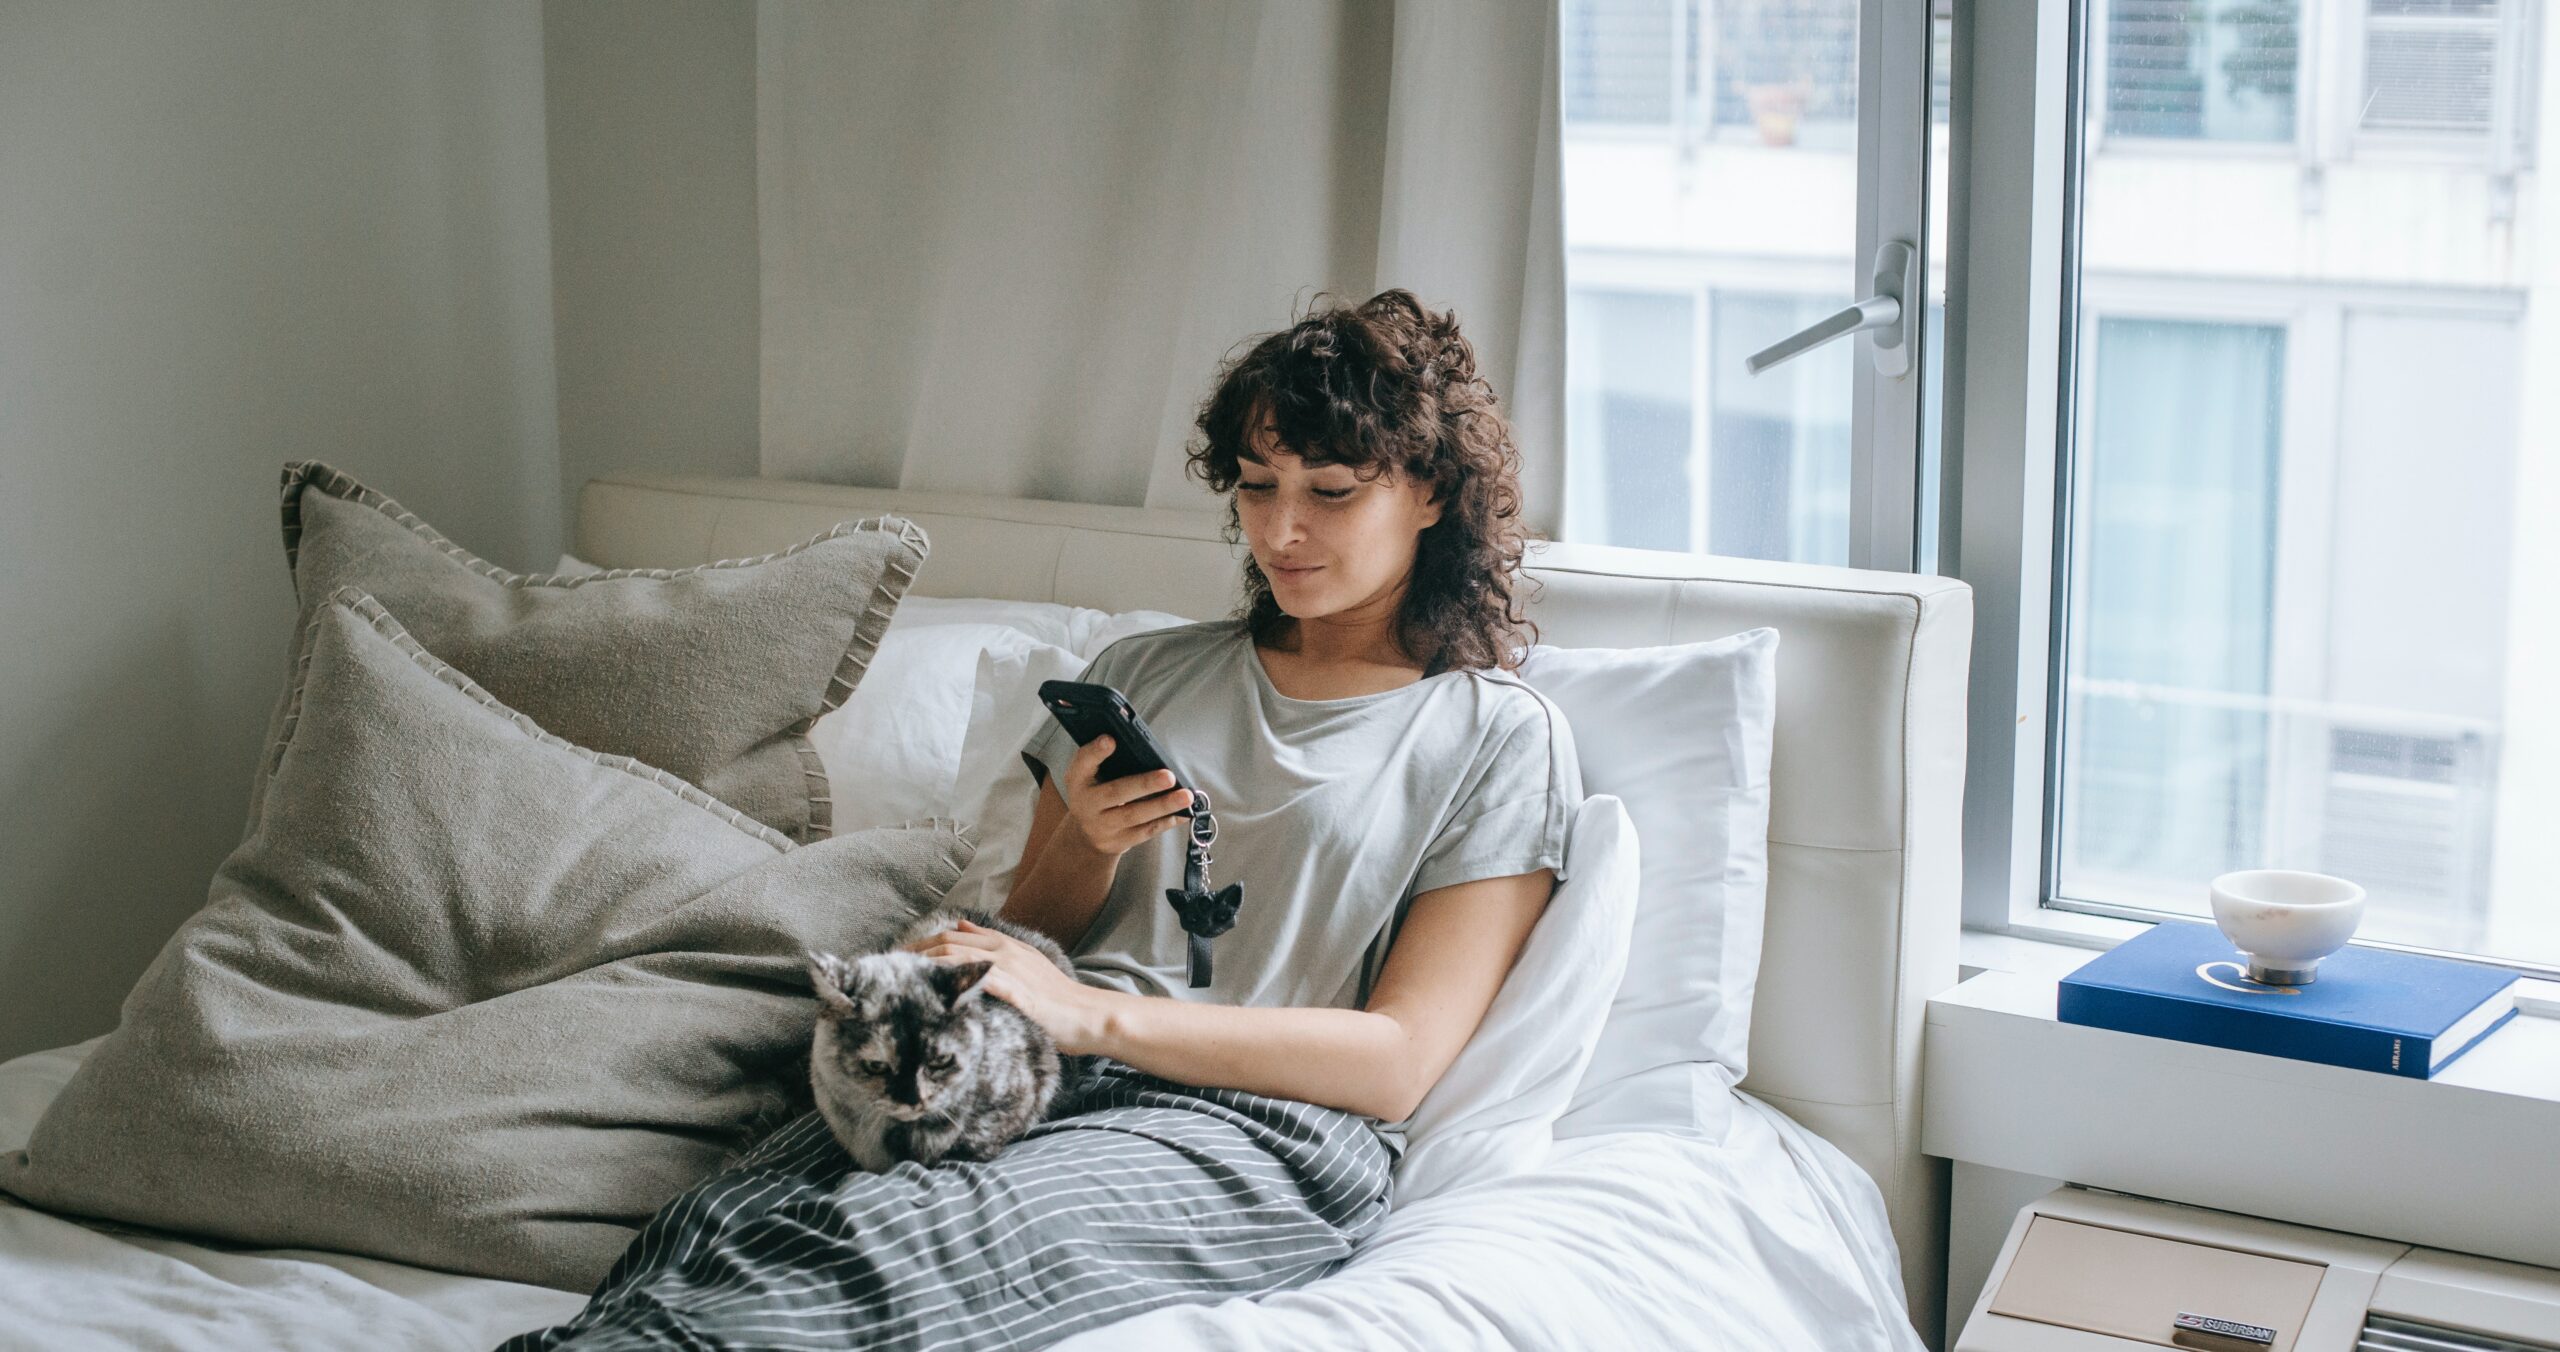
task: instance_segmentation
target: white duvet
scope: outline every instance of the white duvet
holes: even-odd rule
[[[1548,1165],[1532,1173],[1466,1187],[1398,1209],[1342,1270],[1308,1286],[1256,1299],[1164,1308],[1055,1345],[1076,1352],[1134,1349],[1807,1349],[1914,1352],[1922,1346],[1904,1317],[1895,1251],[1874,1185],[1834,1147],[1758,1100],[1740,1094],[1724,1141],[1635,1132],[1560,1142]],[[76,1224],[0,1200],[0,1349],[488,1349],[512,1333],[564,1319],[584,1303],[576,1294],[315,1251],[223,1251],[165,1237]],[[0,1064],[0,1149],[17,1149],[91,1044]]]

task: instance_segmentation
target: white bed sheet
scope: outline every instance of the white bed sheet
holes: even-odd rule
[[[1056,1345],[1071,1352],[1101,1349],[1821,1348],[1831,1352],[1920,1352],[1902,1308],[1898,1263],[1880,1198],[1870,1180],[1829,1143],[1749,1095],[1741,1095],[1722,1142],[1666,1133],[1634,1133],[1567,1140],[1544,1169],[1400,1207],[1345,1267],[1312,1285],[1263,1297],[1160,1309]],[[571,1293],[310,1250],[219,1251],[170,1237],[77,1224],[0,1200],[0,1349],[466,1349],[483,1352],[514,1332],[564,1319],[584,1303]],[[0,1064],[0,1150],[19,1147],[93,1042]]]

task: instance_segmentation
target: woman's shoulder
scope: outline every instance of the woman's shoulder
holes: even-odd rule
[[[1139,632],[1116,639],[1097,652],[1089,669],[1098,672],[1128,672],[1188,661],[1216,653],[1231,643],[1243,632],[1241,620],[1231,618],[1187,623]]]
[[[1565,727],[1564,713],[1556,703],[1513,671],[1499,668],[1474,668],[1465,672],[1477,706],[1489,721],[1506,729],[1531,725]]]
[[[1578,770],[1578,759],[1569,722],[1560,706],[1513,671],[1496,668],[1472,669],[1467,673],[1481,727],[1480,743],[1491,754],[1519,758],[1544,759],[1553,771],[1569,778]]]

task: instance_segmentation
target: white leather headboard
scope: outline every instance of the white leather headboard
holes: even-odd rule
[[[1545,641],[1566,646],[1639,646],[1703,640],[1766,624],[1781,630],[1767,924],[1745,1089],[1791,1113],[1865,1167],[1883,1191],[1896,1233],[1914,1322],[1921,1331],[1942,1328],[1946,1167],[1919,1152],[1920,1045],[1926,999],[1957,981],[1959,858],[1971,596],[1964,584],[1940,578],[1581,545],[1541,545],[1531,553],[1531,574],[1544,585],[1529,607]],[[897,512],[924,527],[932,550],[912,589],[918,594],[1050,601],[1115,610],[1150,608],[1207,619],[1230,612],[1239,594],[1240,558],[1213,515],[751,479],[644,477],[591,481],[581,494],[577,553],[604,567],[675,567],[778,550],[847,517]]]

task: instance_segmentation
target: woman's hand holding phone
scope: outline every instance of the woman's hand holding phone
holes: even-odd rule
[[[1134,846],[1190,820],[1180,812],[1191,802],[1188,791],[1176,787],[1172,770],[1156,770],[1102,782],[1097,772],[1114,747],[1114,739],[1106,733],[1080,746],[1064,771],[1061,786],[1068,808],[1068,823],[1092,850],[1114,860]]]

